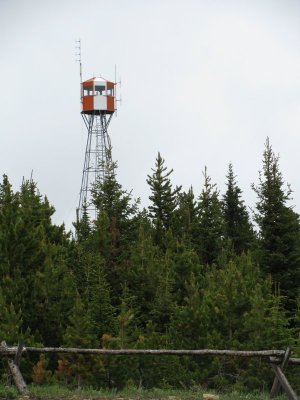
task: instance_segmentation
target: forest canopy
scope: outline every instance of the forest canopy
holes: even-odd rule
[[[146,179],[151,191],[149,208],[140,210],[139,202],[117,181],[117,163],[107,164],[105,178],[95,183],[92,194],[98,217],[92,220],[86,209],[80,221],[74,221],[75,235],[52,222],[51,218],[56,209],[41,195],[34,180],[24,180],[19,190],[14,191],[6,174],[0,185],[0,337],[11,345],[23,340],[27,345],[108,348],[157,348],[192,349],[210,348],[246,350],[281,349],[290,345],[299,354],[300,304],[300,222],[291,202],[291,189],[285,182],[279,167],[279,160],[267,139],[257,184],[252,186],[258,199],[252,213],[245,203],[233,165],[229,164],[226,175],[226,190],[222,195],[205,167],[203,174],[203,186],[197,198],[192,187],[186,193],[181,186],[173,187],[171,177],[173,170],[169,168],[159,152],[154,165]],[[248,362],[235,360],[164,357],[158,361],[150,356],[112,359],[82,355],[32,358],[25,360],[28,378],[36,383],[59,382],[70,385],[104,387],[122,387],[129,384],[146,387],[188,387],[196,384],[210,387],[263,388],[272,381],[271,369],[255,361]],[[6,368],[3,362],[0,373],[5,378]]]

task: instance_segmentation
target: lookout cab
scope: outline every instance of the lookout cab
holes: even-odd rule
[[[100,77],[95,77],[83,82],[82,83],[82,114],[113,114],[115,110],[115,83],[104,79]]]

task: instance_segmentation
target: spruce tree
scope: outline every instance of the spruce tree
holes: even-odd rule
[[[64,288],[68,288],[67,260],[69,256],[69,238],[64,230],[64,226],[56,226],[52,224],[51,217],[55,209],[50,205],[47,199],[42,197],[38,191],[36,184],[31,180],[23,180],[20,190],[14,193],[6,176],[4,176],[3,183],[0,187],[0,273],[2,290],[7,303],[12,305],[14,309],[22,311],[22,328],[24,332],[29,328],[43,343],[58,344],[62,334],[63,326],[58,327],[68,311],[66,304],[71,302],[72,294],[68,297]],[[51,322],[48,328],[45,320],[47,311]]]
[[[86,283],[85,299],[93,326],[93,331],[98,338],[101,338],[105,334],[114,334],[116,330],[116,323],[115,318],[116,311],[112,305],[111,301],[110,288],[108,284],[104,268],[104,260],[99,255],[91,253],[87,253],[85,257],[86,267],[89,270]]]
[[[173,189],[170,178],[170,176],[174,169],[168,170],[165,165],[165,161],[161,156],[159,152],[158,154],[152,176],[148,174],[147,181],[149,185],[152,193],[149,197],[151,204],[149,207],[150,215],[154,224],[155,230],[155,238],[157,244],[162,245],[162,240],[165,232],[172,227],[172,221],[173,213],[177,206],[178,201],[177,197],[182,187],[177,187]]]
[[[91,232],[91,223],[86,203],[83,204],[83,209],[81,218],[79,221],[79,213],[78,215],[79,210],[77,210],[77,219],[75,223],[73,223],[74,226],[76,230],[76,233],[77,241],[80,242],[86,241],[88,239]]]
[[[95,222],[91,237],[91,243],[93,243],[93,251],[98,252],[104,257],[105,263],[105,271],[109,284],[111,288],[112,302],[115,307],[118,303],[118,299],[121,288],[123,270],[130,255],[130,245],[135,242],[137,236],[138,226],[138,208],[139,200],[133,200],[131,192],[127,192],[117,180],[116,174],[117,164],[114,162],[110,162],[105,165],[105,177],[97,182],[93,188],[92,192],[94,204],[98,211],[98,218]]]
[[[60,346],[62,342],[64,333],[66,328],[69,314],[74,304],[74,298],[76,294],[75,280],[73,275],[67,265],[64,259],[62,249],[55,257],[47,257],[42,270],[38,271],[32,277],[32,288],[30,296],[27,301],[26,315],[31,312],[29,325],[33,331],[37,333],[44,345],[51,346]]]
[[[94,348],[97,343],[96,337],[93,333],[93,325],[87,310],[78,293],[74,300],[74,305],[70,313],[67,327],[63,337],[63,344],[68,347],[87,348]],[[83,354],[75,354],[67,357],[70,363],[70,368],[78,388],[80,388],[83,383],[88,383],[88,379],[91,372],[91,357]]]
[[[51,218],[55,210],[46,197],[42,197],[38,190],[35,182],[31,180],[23,180],[20,191],[16,193],[20,201],[19,216],[16,231],[19,239],[16,243],[15,253],[16,257],[15,261],[16,265],[20,265],[21,274],[26,283],[25,301],[27,306],[23,309],[24,325],[30,327],[33,333],[37,332],[42,342],[56,345],[60,342],[64,328],[64,320],[72,304],[73,290],[72,278],[68,271],[67,260],[69,256],[69,235],[65,233],[63,225],[57,226],[52,223]],[[45,319],[47,311],[53,322],[48,329]]]
[[[229,239],[233,248],[236,253],[241,254],[241,252],[249,250],[253,244],[254,240],[254,233],[250,222],[249,215],[243,200],[241,198],[242,190],[238,187],[231,162],[229,165],[227,177],[227,189],[222,201],[224,224],[224,232],[225,238]]]
[[[222,247],[222,239],[224,227],[221,205],[219,198],[219,192],[216,187],[216,185],[212,183],[210,178],[207,173],[207,169],[205,166],[204,177],[204,186],[198,200],[197,209],[197,220],[194,227],[193,240],[200,258],[200,261],[204,264],[211,264],[216,261]]]
[[[170,252],[170,257],[173,261],[174,277],[174,298],[176,299],[176,303],[179,305],[183,304],[186,298],[189,294],[187,290],[187,286],[193,276],[197,281],[197,282],[201,281],[203,277],[203,267],[200,263],[199,257],[194,249],[190,245],[185,243],[185,241],[180,241],[176,240],[173,248]]]
[[[119,240],[123,241],[126,240],[130,240],[132,233],[132,229],[131,220],[136,214],[138,210],[139,199],[134,201],[132,199],[132,193],[123,189],[121,184],[117,180],[116,173],[117,167],[117,163],[112,161],[105,164],[105,176],[97,181],[92,189],[93,202],[100,216],[102,212],[105,212],[109,221],[112,235],[112,240],[116,241]]]
[[[174,263],[171,256],[169,251],[167,249],[164,259],[162,263],[157,286],[155,295],[152,306],[152,310],[150,311],[151,319],[157,327],[158,332],[166,334],[170,321],[174,311],[175,306],[174,291]]]
[[[257,186],[253,185],[253,189],[257,195],[258,199],[256,206],[255,220],[259,228],[259,262],[266,274],[271,274],[273,280],[279,284],[283,294],[289,298],[292,302],[296,299],[298,284],[300,277],[300,233],[299,216],[293,210],[289,203],[291,199],[291,190],[289,185],[285,186],[282,174],[279,169],[279,157],[275,155],[267,138],[263,155],[263,168],[259,175],[259,182]],[[289,302],[289,308],[294,308],[293,304]]]
[[[178,193],[178,207],[174,213],[174,234],[184,240],[190,243],[192,238],[193,230],[196,219],[196,203],[194,194],[192,186],[187,192],[182,192]]]
[[[131,248],[131,254],[129,264],[125,271],[124,277],[126,281],[131,294],[134,296],[136,305],[136,316],[142,329],[144,329],[150,318],[150,312],[152,309],[161,271],[161,267],[163,263],[163,255],[158,246],[153,243],[152,232],[150,222],[146,219],[140,221],[139,232],[137,241]]]
[[[21,262],[24,250],[23,237],[19,235],[19,231],[23,228],[22,218],[20,216],[21,210],[19,196],[14,192],[7,176],[3,175],[3,181],[0,185],[0,277],[3,294],[8,304],[12,303],[15,309],[23,309],[25,301],[25,297],[27,292],[27,287],[24,275],[23,266]]]
[[[7,305],[7,303],[0,286],[0,307],[1,311],[0,316],[0,337],[4,340],[10,345],[17,345],[19,341],[24,340],[28,342],[32,341],[29,328],[23,333],[23,327],[22,314],[21,310],[16,311],[12,303]]]
[[[171,320],[170,329],[173,345],[175,348],[192,348],[196,349],[203,348],[207,348],[207,341],[208,329],[211,328],[210,323],[210,317],[209,310],[203,299],[203,290],[201,284],[194,274],[191,274],[190,278],[185,284],[186,295],[182,304],[176,307]]]

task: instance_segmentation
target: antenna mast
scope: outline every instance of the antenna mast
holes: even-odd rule
[[[82,84],[82,69],[81,52],[81,40],[79,39],[75,41],[76,45],[76,61],[79,62],[80,72],[80,99],[81,105],[83,101]]]
[[[121,89],[121,77],[118,82],[117,79],[117,67],[115,63],[115,80],[114,85],[115,93],[114,91],[115,97],[115,114],[117,117],[117,105],[119,102],[121,106],[122,99],[121,101],[121,95],[119,99],[117,95],[117,89],[118,85],[119,85]]]

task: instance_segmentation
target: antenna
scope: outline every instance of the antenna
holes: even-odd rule
[[[116,111],[115,115],[117,116],[117,104],[119,101],[121,106],[121,95],[119,99],[117,97],[117,88],[119,84],[121,89],[121,78],[118,82],[117,79],[117,67],[115,63],[115,91],[116,92],[114,92],[116,104],[116,108],[115,112]]]
[[[114,94],[116,100],[117,98],[117,80],[116,76],[117,72],[117,67],[115,63],[115,72],[114,87]],[[115,107],[116,115],[117,117],[117,100],[115,103]]]
[[[82,69],[81,52],[81,40],[79,39],[75,41],[76,45],[75,47],[76,51],[76,62],[79,62],[80,72],[80,100],[81,104],[83,101],[82,84]]]

